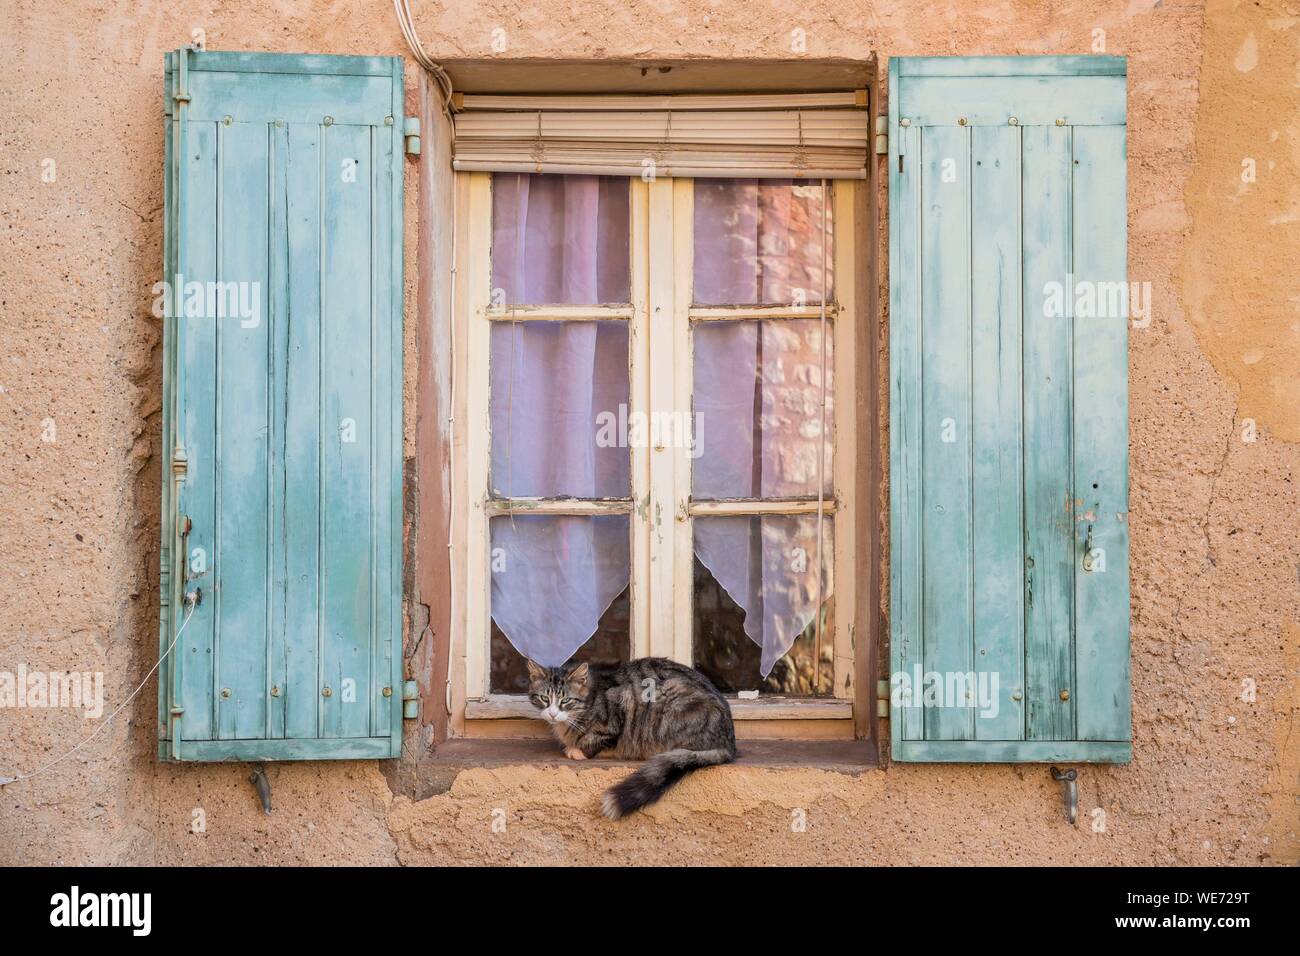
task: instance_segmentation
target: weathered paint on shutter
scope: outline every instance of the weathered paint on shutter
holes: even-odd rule
[[[218,53],[183,50],[166,55],[165,277],[173,286],[164,334],[164,443],[161,653],[185,627],[160,671],[160,755],[176,760],[249,760],[389,757],[400,754],[401,706],[402,139],[403,91],[401,58]],[[207,301],[207,283],[233,283],[238,300]],[[196,589],[203,592],[187,623],[182,595]],[[186,309],[195,288],[203,291],[201,315]]]
[[[1127,761],[1130,757],[1127,411],[1127,313],[1118,283],[1126,283],[1125,59],[1116,57],[895,58],[890,61],[891,483],[891,728],[893,759],[905,761]]]

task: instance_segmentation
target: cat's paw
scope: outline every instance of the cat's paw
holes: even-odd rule
[[[574,760],[583,760],[587,759],[586,755],[579,749],[575,747],[570,747],[565,749],[564,753],[567,758]]]

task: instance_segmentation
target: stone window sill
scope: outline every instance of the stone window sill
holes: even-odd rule
[[[565,758],[554,740],[547,738],[454,738],[437,745],[421,763],[453,771],[477,768],[492,768],[515,765],[565,766],[576,769],[634,766],[638,763],[601,756],[587,761],[576,761]],[[854,774],[877,767],[878,759],[873,745],[867,740],[803,740],[752,739],[739,741],[737,765],[778,769],[815,769]]]

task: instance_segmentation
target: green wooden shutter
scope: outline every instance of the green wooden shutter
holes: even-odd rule
[[[1122,57],[898,57],[890,60],[891,726],[893,759],[905,761],[1126,761],[1131,757],[1128,562],[1125,61]]]
[[[161,651],[183,630],[160,670],[160,755],[175,760],[247,760],[391,757],[400,754],[401,709],[402,193],[402,62],[400,58],[249,54],[181,50],[166,56],[165,278],[172,284],[164,340],[164,440]],[[183,594],[203,593],[188,619]]]

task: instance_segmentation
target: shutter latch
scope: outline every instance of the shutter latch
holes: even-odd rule
[[[1077,820],[1078,802],[1078,786],[1077,781],[1078,771],[1074,768],[1062,770],[1054,766],[1051,770],[1052,779],[1061,783],[1062,787],[1062,795],[1065,806],[1067,819],[1070,825],[1074,826]]]
[[[259,763],[254,765],[249,780],[257,794],[264,812],[268,816],[272,814],[271,787],[266,774],[265,764]]]
[[[421,151],[420,128],[420,121],[418,117],[410,116],[404,119],[403,131],[405,139],[405,150],[407,154],[418,155]]]

